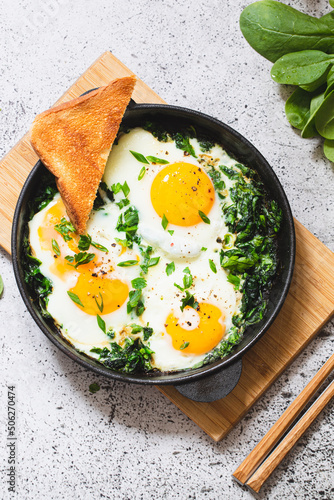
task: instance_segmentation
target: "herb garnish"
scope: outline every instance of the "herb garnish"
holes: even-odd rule
[[[100,304],[98,301],[96,295],[94,298],[97,306],[101,313],[103,312],[104,305],[103,298],[101,292],[99,292],[100,300]]]
[[[174,230],[168,230],[168,233],[172,236],[174,234]]]
[[[100,329],[106,334],[106,324],[104,320],[97,314],[97,322]]]
[[[210,268],[215,274],[217,273],[217,269],[215,264],[212,259],[209,259],[209,264]]]
[[[173,262],[171,262],[166,265],[166,272],[167,276],[170,276],[175,270],[175,263]]]
[[[188,347],[190,343],[187,341],[185,342],[181,345],[179,349],[182,350],[183,350]]]
[[[193,282],[193,278],[190,271],[189,267],[186,267],[183,271],[184,274],[183,279],[183,287],[175,283],[174,284],[179,290],[184,291],[188,288],[190,288]]]
[[[138,176],[138,180],[141,180],[144,176],[146,172],[146,168],[144,167],[142,167]]]
[[[0,274],[0,299],[3,293],[4,287],[3,280],[1,276]]]
[[[147,283],[145,279],[140,277],[133,279],[131,282],[132,287],[135,289],[142,289],[146,287],[147,285]]]
[[[63,217],[60,223],[55,225],[54,229],[61,234],[65,242],[69,241],[73,238],[68,234],[75,231],[75,229],[71,222],[65,219],[67,218]]]
[[[187,290],[185,290],[186,296],[181,300],[181,304],[180,308],[182,312],[186,306],[193,307],[191,308],[197,309],[199,304],[198,303],[195,299],[195,297]]]
[[[94,394],[100,390],[100,385],[97,383],[95,382],[89,385],[89,392],[93,394]]]
[[[146,158],[145,156],[140,153],[130,150],[130,152],[136,159],[138,161],[145,164],[149,164],[149,162]]]
[[[91,245],[97,249],[102,251],[104,252],[108,252],[108,249],[102,245],[92,241],[92,240],[91,236],[87,234],[88,235],[81,235],[79,241],[78,245],[78,249],[82,251],[88,250],[90,246]]]
[[[136,152],[130,150],[130,153],[140,162],[145,164],[149,164],[149,162],[159,164],[168,164],[170,163],[166,160],[158,158],[154,156],[148,156],[146,157],[140,153]]]
[[[95,258],[95,254],[94,253],[80,252],[79,253],[74,255],[75,256],[66,256],[65,258],[69,263],[69,265],[73,265],[74,268],[77,268],[78,266],[86,264],[90,262]]]
[[[198,213],[199,215],[206,224],[210,224],[211,222],[209,218],[205,215],[205,213],[199,210]]]
[[[119,231],[124,231],[126,235],[126,247],[133,248],[133,242],[140,244],[140,238],[136,234],[138,228],[139,218],[138,214],[138,210],[130,206],[124,213],[120,215],[117,223],[116,230]]]
[[[169,161],[152,156],[148,156],[146,157],[151,163],[162,164],[169,164]]]
[[[56,240],[54,239],[52,239],[52,248],[54,252],[57,256],[60,256],[60,249],[58,244]]]
[[[165,214],[164,213],[162,219],[161,224],[164,230],[166,230],[167,227],[169,222]]]
[[[118,263],[117,266],[122,267],[130,267],[138,264],[138,260],[126,260],[128,261],[123,261]]]
[[[68,291],[67,292],[68,296],[72,299],[71,300],[82,307],[84,307],[84,306],[81,301],[79,297],[75,293]]]

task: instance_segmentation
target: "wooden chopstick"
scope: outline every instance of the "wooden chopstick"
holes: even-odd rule
[[[329,375],[334,368],[334,353],[316,374],[308,384],[292,403],[252,451],[235,471],[233,474],[234,478],[241,484],[245,484],[250,477],[266,458],[278,442],[293,423],[299,414]]]
[[[255,492],[259,492],[260,488],[283,459],[323,409],[329,402],[334,395],[334,379],[317,400],[312,405],[299,421],[279,444],[272,453],[255,472],[248,481],[246,485]]]

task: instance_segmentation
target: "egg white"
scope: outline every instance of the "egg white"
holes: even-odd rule
[[[152,365],[163,371],[170,371],[190,368],[202,360],[207,354],[192,355],[173,348],[171,339],[165,330],[166,317],[172,312],[181,315],[180,304],[184,293],[175,287],[174,283],[182,285],[185,267],[189,266],[193,279],[193,285],[189,291],[195,295],[197,301],[213,304],[224,312],[227,338],[232,317],[240,307],[241,294],[227,281],[227,273],[220,267],[218,236],[222,239],[228,231],[222,218],[221,203],[217,195],[209,215],[210,224],[200,223],[190,227],[183,227],[169,224],[167,229],[174,231],[172,235],[162,227],[160,218],[153,208],[150,196],[152,183],[158,172],[166,166],[158,164],[141,164],[129,151],[138,151],[145,156],[154,156],[172,163],[183,161],[199,166],[199,160],[191,156],[185,156],[183,151],[177,148],[174,142],[160,142],[144,129],[136,128],[120,137],[118,144],[113,147],[107,163],[103,180],[110,187],[114,184],[127,182],[130,189],[128,197],[132,206],[138,210],[139,216],[138,234],[142,237],[142,244],[150,245],[155,249],[151,257],[160,256],[159,264],[150,268],[145,278],[148,284],[143,291],[145,302],[145,311],[140,318],[127,314],[126,301],[118,310],[102,316],[107,328],[112,327],[116,333],[115,341],[119,341],[124,333],[124,326],[133,323],[152,326],[154,332],[148,343],[154,352]],[[55,199],[29,222],[30,244],[34,254],[42,263],[40,268],[41,273],[53,281],[53,291],[49,296],[48,311],[60,327],[63,335],[74,347],[92,357],[98,356],[90,352],[93,347],[108,347],[110,340],[99,327],[95,316],[86,314],[67,296],[67,291],[75,285],[78,275],[75,271],[65,278],[56,276],[49,270],[55,260],[52,252],[43,249],[38,234],[38,229],[42,224],[47,210],[60,198],[57,194]],[[140,252],[137,244],[121,254],[122,247],[115,243],[115,238],[123,239],[125,234],[116,230],[118,216],[127,210],[128,206],[121,209],[109,200],[101,211],[92,211],[87,227],[87,232],[93,240],[107,248],[109,252],[106,256],[114,268],[113,276],[128,284],[131,290],[131,281],[140,275],[140,266],[118,267],[117,263],[124,260],[136,259]],[[236,163],[220,146],[215,146],[209,154],[221,164],[232,166]],[[199,159],[205,159],[196,139],[191,140]],[[172,260],[175,264],[175,272],[167,276],[166,267]],[[209,265],[209,258],[216,264],[217,273],[213,272]],[[137,176],[144,165],[146,174],[140,181]],[[125,196],[120,192],[115,197],[117,202]],[[228,189],[233,182],[224,178]],[[90,252],[97,251],[91,247]]]

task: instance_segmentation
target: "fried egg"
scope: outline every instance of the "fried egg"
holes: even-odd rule
[[[132,324],[152,327],[153,333],[146,342],[152,350],[152,366],[162,371],[175,371],[191,368],[203,360],[208,353],[227,337],[232,324],[232,318],[240,309],[241,295],[227,279],[227,273],[220,265],[220,250],[227,231],[222,214],[222,200],[218,196],[208,171],[218,165],[232,166],[236,163],[218,144],[212,148],[209,156],[203,153],[197,140],[190,140],[195,156],[178,148],[174,140],[160,142],[149,132],[141,128],[136,128],[121,136],[113,147],[107,163],[103,180],[107,187],[116,193],[113,202],[104,197],[105,204],[101,210],[92,211],[86,230],[92,242],[85,253],[79,249],[79,236],[73,231],[61,232],[61,226],[69,222],[64,206],[59,194],[29,222],[30,244],[34,256],[41,261],[40,272],[52,281],[53,287],[46,307],[64,336],[75,348],[91,357],[98,357],[91,349],[108,347],[111,341],[107,331],[112,332],[113,341],[122,346],[126,337],[131,336]],[[131,206],[137,212],[139,220],[132,231],[137,236],[130,246],[126,242],[126,232],[120,228]],[[136,290],[134,280],[141,277],[146,281],[142,289],[143,309],[138,317],[129,303]],[[151,258],[155,262],[144,271],[146,260],[143,251],[152,246]],[[224,202],[229,201],[229,189],[234,183],[226,177],[224,189]],[[184,302],[189,295],[194,301]]]

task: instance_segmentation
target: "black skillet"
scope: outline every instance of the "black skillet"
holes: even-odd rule
[[[23,232],[28,219],[27,206],[37,189],[44,166],[40,161],[35,166],[23,186],[15,211],[12,232],[12,253],[15,276],[22,297],[30,313],[45,335],[62,351],[75,361],[94,372],[119,381],[138,384],[173,385],[184,395],[196,401],[210,402],[226,396],[235,386],[239,380],[242,368],[242,357],[260,338],[274,321],[287,295],[292,277],[295,257],[295,234],[292,214],[287,198],[276,175],[259,151],[240,134],[216,119],[196,111],[174,106],[149,104],[136,104],[130,103],[122,122],[126,126],[131,127],[143,125],[147,120],[156,121],[178,130],[186,126],[193,125],[199,135],[204,135],[221,144],[230,155],[258,172],[270,198],[275,199],[283,211],[283,224],[278,236],[279,271],[270,292],[266,314],[261,322],[253,326],[248,327],[241,341],[227,357],[197,369],[174,373],[144,374],[127,374],[111,371],[96,361],[77,351],[63,338],[53,323],[44,319],[35,303],[31,300],[24,280],[21,262]]]

